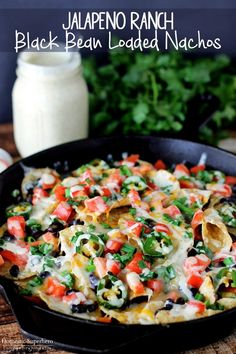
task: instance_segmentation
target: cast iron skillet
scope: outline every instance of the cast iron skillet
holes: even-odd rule
[[[74,352],[88,352],[95,353],[118,352],[125,349],[140,352],[152,348],[161,353],[203,345],[228,333],[234,327],[236,309],[226,311],[211,317],[185,322],[171,324],[167,326],[155,325],[138,325],[104,324],[78,319],[49,310],[28,302],[18,295],[12,282],[5,279],[0,279],[0,284],[7,299],[11,305],[23,333],[32,338],[36,339],[43,338],[49,340],[53,340],[53,344]],[[152,162],[160,158],[170,165],[184,160],[196,165],[202,152],[207,152],[207,163],[210,167],[221,170],[231,175],[236,175],[236,157],[232,154],[216,148],[183,140],[152,137],[114,137],[110,138],[88,139],[65,144],[40,152],[21,161],[27,166],[42,167],[48,166],[53,167],[56,161],[64,162],[68,161],[69,170],[73,170],[80,165],[95,158],[106,158],[108,154],[112,154],[115,159],[121,159],[121,152],[139,153],[142,159]],[[0,175],[0,222],[4,222],[4,212],[7,205],[12,202],[10,196],[12,189],[19,188],[23,175],[22,162],[17,162]]]

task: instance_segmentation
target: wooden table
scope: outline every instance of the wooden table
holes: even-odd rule
[[[33,353],[65,353],[65,352],[51,348],[49,348],[42,344],[38,345],[26,338],[21,334],[20,329],[12,312],[10,307],[0,295],[0,353],[10,353],[14,354]],[[202,348],[195,350],[187,351],[179,353],[180,354],[236,354],[236,327],[232,334],[224,339]],[[12,125],[8,124],[0,125],[0,148],[6,149],[16,159],[18,155],[13,138],[12,129]]]

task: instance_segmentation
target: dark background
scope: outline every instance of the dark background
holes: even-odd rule
[[[6,9],[35,9],[36,13],[38,9],[67,9],[80,10],[84,9],[88,10],[111,9],[131,9],[135,10],[142,9],[148,10],[153,9],[178,9],[181,15],[178,19],[181,24],[181,30],[186,35],[191,34],[196,25],[209,35],[209,37],[215,37],[220,36],[223,44],[223,52],[233,57],[236,57],[236,32],[235,28],[236,18],[236,0],[161,0],[157,1],[145,0],[120,0],[118,1],[106,0],[14,0],[0,0],[0,43],[10,41],[12,33],[7,14]],[[11,108],[11,91],[15,78],[16,56],[14,52],[6,52],[0,47],[0,123],[11,121],[12,117]],[[43,32],[46,27],[56,25],[57,21],[56,17],[51,16],[47,18],[43,18],[39,28]],[[25,23],[21,21],[20,25],[26,25],[27,29],[31,31],[35,28],[35,24],[26,14]],[[193,24],[193,18],[189,16],[187,9],[196,9]]]

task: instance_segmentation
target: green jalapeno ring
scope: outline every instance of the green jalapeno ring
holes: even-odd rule
[[[16,205],[12,205],[7,208],[6,211],[6,216],[9,217],[16,216],[20,216],[29,217],[30,214],[32,210],[32,206],[30,203],[26,202],[20,202],[20,203]]]
[[[133,189],[137,191],[141,191],[146,189],[147,185],[144,179],[144,178],[137,176],[130,176],[123,182],[123,186],[128,189]]]
[[[160,258],[168,254],[172,251],[172,243],[169,237],[168,236],[161,233],[155,233],[148,237],[147,238],[144,243],[143,246],[144,253],[151,256]]]
[[[76,252],[78,253],[82,253],[84,256],[89,257],[96,257],[100,256],[103,252],[105,247],[104,242],[97,236],[93,234],[92,235],[87,233],[88,234],[83,234],[79,236],[76,242]]]
[[[125,285],[121,280],[116,277],[112,275],[107,275],[103,278],[102,278],[98,284],[97,291],[96,293],[99,304],[109,309],[113,309],[120,308],[125,304],[128,296],[127,290]]]

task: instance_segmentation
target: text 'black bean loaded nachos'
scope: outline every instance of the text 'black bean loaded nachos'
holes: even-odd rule
[[[0,275],[13,279],[18,286],[21,294],[30,300],[47,304],[49,308],[62,313],[102,322],[111,322],[115,320],[121,323],[131,324],[135,323],[144,324],[178,322],[208,316],[236,306],[236,199],[231,191],[236,183],[236,177],[226,176],[221,171],[207,170],[205,166],[206,156],[202,155],[198,165],[189,168],[181,163],[169,169],[161,159],[154,164],[139,159],[139,155],[123,155],[122,161],[113,161],[111,157],[107,161],[95,160],[66,175],[59,175],[56,171],[49,168],[29,169],[22,182],[21,193],[18,189],[11,192],[17,201],[6,209],[6,223],[0,228]]]

